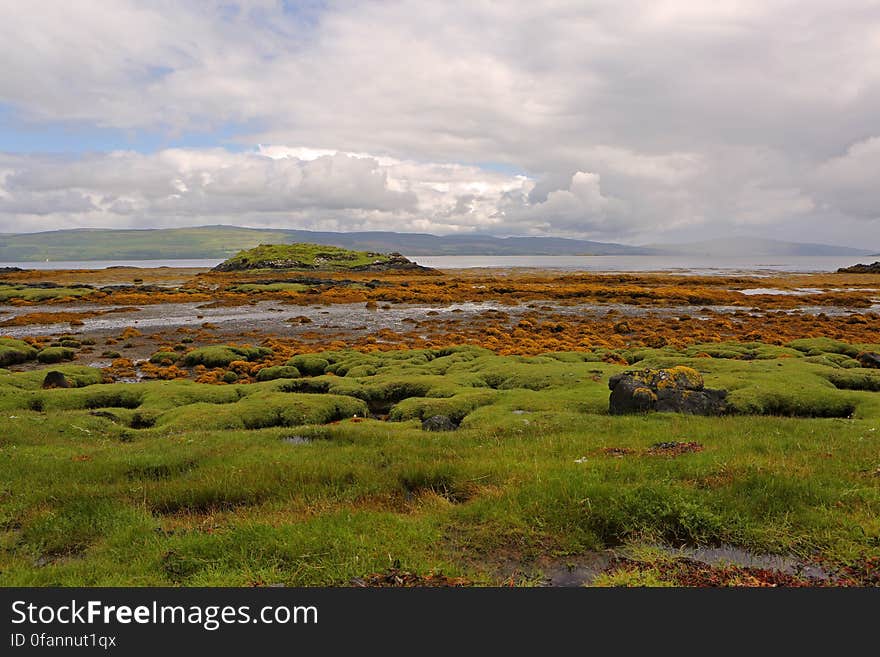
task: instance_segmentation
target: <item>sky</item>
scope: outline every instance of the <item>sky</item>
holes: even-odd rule
[[[735,235],[880,248],[880,2],[871,0],[575,2],[415,1],[192,1],[0,0],[0,232],[31,232],[69,228],[148,228],[217,224],[347,231],[388,230],[442,234],[549,235],[639,244],[694,241]]]

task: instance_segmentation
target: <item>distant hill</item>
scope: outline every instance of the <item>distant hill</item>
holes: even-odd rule
[[[229,226],[204,226],[178,229],[141,229],[137,230],[83,229],[21,234],[0,234],[0,261],[11,262],[79,260],[120,260],[228,258],[242,250],[265,244],[285,244],[300,243],[323,244],[362,251],[397,252],[410,256],[437,255],[633,255],[657,253],[653,249],[608,243],[548,237],[520,237],[500,238],[483,235],[438,236],[426,234],[383,232],[354,232],[348,233],[246,228]]]
[[[354,250],[386,253],[398,252],[408,256],[449,255],[680,255],[703,256],[870,256],[876,249],[868,250],[819,244],[807,244],[755,238],[737,237],[685,244],[662,244],[639,246],[552,237],[498,237],[476,234],[439,236],[427,234],[387,232],[327,232],[275,229],[259,229],[228,226],[204,226],[178,229],[81,229],[22,234],[0,234],[0,262],[178,259],[226,259],[242,250],[265,244],[289,244],[298,243],[323,244]]]
[[[656,244],[649,247],[666,254],[671,255],[713,256],[723,257],[734,256],[752,257],[757,256],[863,256],[872,254],[870,250],[821,244],[790,242],[769,239],[745,237],[732,237],[684,244]]]

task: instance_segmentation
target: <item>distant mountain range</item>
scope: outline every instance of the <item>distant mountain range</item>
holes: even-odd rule
[[[225,259],[243,249],[252,248],[260,244],[286,244],[300,242],[331,245],[352,249],[382,252],[399,252],[409,256],[442,255],[635,255],[766,256],[794,255],[811,256],[869,256],[873,251],[817,244],[803,244],[751,238],[734,238],[687,244],[639,246],[552,237],[513,237],[501,238],[485,235],[458,235],[438,236],[426,234],[385,232],[320,232],[300,230],[260,229],[225,226],[204,226],[178,229],[80,229],[21,234],[0,234],[0,262],[177,259]]]
[[[300,230],[258,229],[227,226],[204,226],[191,228],[127,230],[82,229],[23,234],[0,235],[0,261],[10,262],[76,260],[121,260],[227,258],[241,250],[264,244],[286,244],[301,242],[331,245],[351,249],[384,252],[399,252],[409,256],[430,255],[616,255],[655,254],[656,250],[617,244],[547,237],[523,237],[500,238],[483,235],[436,236],[427,234],[384,232],[319,232]]]

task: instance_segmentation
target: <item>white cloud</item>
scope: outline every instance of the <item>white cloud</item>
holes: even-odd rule
[[[275,2],[118,1],[42,4],[0,0],[0,100],[25,120],[176,134],[219,129],[255,152],[237,153],[222,149],[173,149],[147,155],[123,152],[81,156],[69,162],[32,154],[1,165],[0,214],[7,227],[33,221],[40,226],[233,222],[267,225],[289,221],[315,227],[547,233],[652,240],[673,229],[711,237],[742,225],[762,230],[794,220],[810,230],[828,216],[878,220],[876,186],[867,171],[877,171],[876,118],[880,113],[880,9],[872,0],[695,2],[663,1],[500,3],[478,0],[331,3],[310,12],[307,22]],[[523,171],[527,178],[498,171]]]
[[[350,225],[373,228],[451,232],[469,231],[494,222],[491,217],[502,194],[530,185],[522,176],[508,176],[465,165],[421,163],[331,151],[267,146],[257,152],[231,153],[223,149],[170,149],[147,155],[128,151],[69,158],[30,155],[7,156],[0,161],[0,230],[19,230],[22,217],[40,215],[40,229],[61,228],[72,224],[101,226],[182,225],[219,222],[343,229]]]
[[[171,149],[148,155],[132,152],[93,154],[74,159],[25,156],[7,159],[0,213],[33,214],[57,214],[58,223],[64,222],[65,214],[90,211],[103,223],[113,222],[113,215],[145,217],[191,217],[233,216],[237,213],[278,213],[310,209],[325,211],[373,211],[391,214],[416,211],[418,199],[411,191],[390,189],[386,171],[374,159],[350,157],[344,154],[325,155],[309,160],[292,158],[274,159],[254,153],[230,153],[222,149],[197,150]]]
[[[550,191],[544,201],[528,202],[527,196],[508,195],[500,210],[503,219],[498,222],[504,227],[517,227],[521,233],[539,234],[543,233],[584,234],[595,236],[612,233],[625,234],[627,221],[626,214],[627,206],[625,202],[605,195],[601,188],[600,178],[597,174],[579,171],[573,175],[567,188]]]

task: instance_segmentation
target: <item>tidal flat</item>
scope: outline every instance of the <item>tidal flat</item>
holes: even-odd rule
[[[718,276],[495,270],[404,272],[302,272],[116,268],[90,271],[29,271],[0,273],[0,428],[0,585],[159,585],[474,586],[489,585],[876,586],[880,576],[880,358],[880,274],[793,274]],[[609,413],[609,379],[625,371],[684,367],[697,372],[707,388],[726,391],[726,410],[715,417],[673,412]]]

